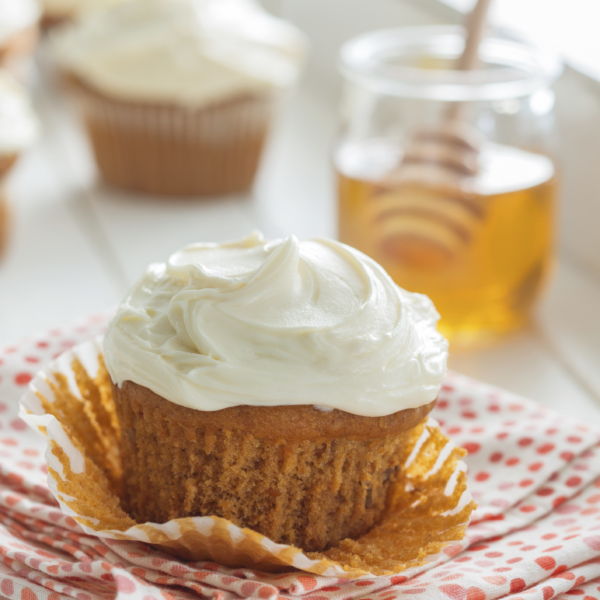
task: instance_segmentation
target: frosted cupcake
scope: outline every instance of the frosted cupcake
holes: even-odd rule
[[[104,352],[121,427],[124,487],[123,507],[138,522],[165,522],[176,517],[217,515],[264,534],[275,542],[291,544],[308,551],[325,549],[348,537],[355,538],[369,531],[383,515],[389,491],[402,467],[399,452],[413,428],[425,418],[436,399],[446,369],[447,343],[436,330],[438,315],[428,298],[399,289],[377,263],[356,250],[329,240],[298,241],[295,237],[268,242],[257,233],[236,243],[191,245],[174,254],[166,263],[152,265],[120,306],[105,338]]]
[[[93,10],[121,2],[127,0],[41,0],[42,11],[42,25],[44,29],[63,24],[73,20],[86,11]]]
[[[296,81],[305,47],[304,37],[291,26],[267,14],[252,0],[133,0],[107,9],[87,14],[56,37],[57,56],[80,108],[91,139],[100,172],[108,182],[126,189],[166,195],[201,195],[220,194],[245,190],[252,184],[277,100]]]
[[[40,16],[40,9],[36,0],[0,0],[0,67],[16,69],[21,58],[29,56],[33,53],[38,37],[38,23]]]
[[[4,190],[6,177],[22,152],[31,145],[37,136],[38,122],[31,105],[27,91],[8,72],[0,70],[0,253],[6,244],[9,226],[8,206]]]

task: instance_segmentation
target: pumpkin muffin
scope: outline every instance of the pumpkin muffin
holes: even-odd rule
[[[401,290],[375,262],[354,249],[329,240],[264,240],[257,233],[235,243],[190,245],[173,255],[167,263],[152,265],[118,309],[103,344],[120,426],[124,478],[123,507],[137,522],[164,522],[177,517],[217,515],[267,536],[275,542],[295,545],[306,551],[324,550],[346,538],[356,538],[368,532],[383,516],[389,493],[401,468],[399,451],[433,406],[446,370],[447,343],[435,329],[438,316],[428,298]]]
[[[5,192],[5,185],[7,177],[23,151],[27,149],[37,137],[38,127],[38,121],[31,105],[27,91],[7,72],[0,68],[0,254],[8,242],[10,226],[10,211]]]
[[[135,191],[172,196],[215,195],[243,191],[251,186],[260,161],[261,154],[282,93],[296,82],[306,45],[303,35],[290,25],[269,15],[252,0],[129,0],[83,14],[54,36],[56,54],[61,71],[78,108],[92,144],[97,165],[104,179],[115,186]]]

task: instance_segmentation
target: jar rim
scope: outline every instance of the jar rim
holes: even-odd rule
[[[442,25],[405,27],[373,31],[353,38],[344,44],[340,51],[338,68],[346,79],[380,94],[404,97],[450,101],[464,101],[499,100],[527,96],[542,88],[549,86],[561,74],[563,66],[557,55],[528,41],[519,40],[509,35],[496,32],[482,40],[479,50],[480,60],[489,67],[464,71],[393,64],[392,60],[404,57],[454,59],[459,57],[464,47],[465,31],[463,27]]]

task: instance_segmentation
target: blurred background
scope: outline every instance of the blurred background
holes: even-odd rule
[[[45,35],[25,76],[41,126],[39,139],[22,155],[5,185],[12,212],[8,243],[0,260],[0,345],[7,347],[33,332],[114,307],[150,262],[160,261],[185,244],[200,241],[220,241],[240,237],[257,227],[269,238],[294,234],[300,237],[338,237],[338,195],[333,153],[340,129],[342,77],[337,69],[340,46],[358,34],[389,27],[461,24],[474,3],[460,0],[263,0],[267,11],[292,23],[306,35],[311,47],[302,78],[279,113],[252,191],[193,200],[147,196],[110,187],[99,178],[86,136],[60,84]],[[522,35],[559,54],[566,67],[553,86],[554,141],[553,156],[560,177],[559,198],[556,213],[558,263],[530,322],[520,329],[484,346],[451,350],[451,368],[585,418],[600,421],[600,173],[600,39],[595,28],[600,21],[600,5],[594,0],[494,0],[489,21],[493,29]]]

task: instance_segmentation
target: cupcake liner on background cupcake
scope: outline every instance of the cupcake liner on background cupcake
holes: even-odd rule
[[[296,83],[306,49],[305,37],[292,26],[269,15],[252,0],[130,0],[122,4],[84,14],[71,25],[58,32],[54,39],[57,60],[89,134],[99,170],[106,181],[121,188],[154,194],[184,196],[215,195],[247,190],[252,184],[269,130],[283,94]]]
[[[38,40],[39,21],[41,12],[37,0],[0,0],[0,67],[9,69],[17,74],[21,74],[22,66],[22,61],[33,54]]]
[[[73,75],[69,80],[69,85],[91,139],[98,168],[106,180],[117,187],[155,194],[172,195],[204,195],[221,194],[248,189],[252,185],[276,104],[275,98],[242,97],[200,109],[183,110],[179,107],[155,106],[139,103],[112,100],[100,95]]]
[[[64,513],[74,518],[87,534],[118,540],[135,540],[150,543],[159,549],[189,560],[212,560],[222,565],[259,569],[266,572],[281,572],[294,568],[322,575],[349,578],[398,573],[429,561],[447,545],[462,538],[475,505],[466,487],[466,467],[460,459],[466,451],[454,446],[440,431],[432,418],[415,429],[404,450],[405,463],[402,476],[397,482],[389,509],[382,520],[368,533],[355,540],[348,539],[322,552],[306,552],[294,546],[276,543],[255,531],[237,526],[228,520],[212,516],[172,519],[165,523],[137,523],[122,510],[120,501],[119,458],[115,443],[117,423],[108,374],[103,364],[101,339],[96,339],[82,344],[66,352],[35,377],[21,403],[21,417],[33,428],[48,438],[47,456],[49,484]]]
[[[10,73],[0,69],[0,254],[4,250],[8,241],[10,230],[10,210],[8,200],[6,196],[6,179],[22,152],[30,146],[36,138],[38,133],[38,120],[31,105],[28,94],[24,87],[18,83]]]

